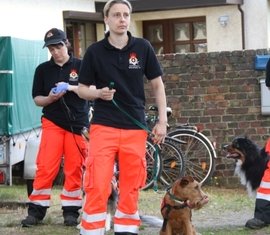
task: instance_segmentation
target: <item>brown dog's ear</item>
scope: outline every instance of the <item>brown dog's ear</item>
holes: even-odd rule
[[[193,177],[189,176],[184,176],[180,181],[180,185],[183,187],[189,184],[189,183],[194,181]]]

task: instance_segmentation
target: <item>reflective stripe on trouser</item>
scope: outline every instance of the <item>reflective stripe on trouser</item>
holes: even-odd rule
[[[132,214],[125,214],[118,210],[117,209],[115,214],[114,221],[114,231],[117,232],[128,232],[136,234],[138,233],[140,223],[140,219],[138,211],[136,213]]]
[[[270,223],[270,161],[269,161],[266,169],[262,178],[260,186],[257,191],[256,199],[255,212],[254,217],[264,221],[267,223]]]
[[[40,146],[36,162],[37,164],[37,169],[34,181],[32,194],[29,197],[29,201],[34,204],[42,206],[49,207],[50,204],[51,190],[54,180],[58,173],[62,158],[64,156],[64,171],[65,179],[64,188],[61,194],[61,198],[62,206],[77,206],[81,207],[82,203],[81,191],[82,183],[82,171],[84,160],[84,158],[81,153],[86,151],[86,144],[81,136],[67,131],[57,126],[46,118],[42,118],[42,133]],[[81,150],[77,149],[80,145]],[[78,147],[76,144],[77,141]]]
[[[90,132],[89,155],[86,159],[86,171],[84,177],[85,202],[83,212],[81,234],[85,235],[100,234],[104,234],[104,230],[106,215],[108,198],[111,192],[111,180],[113,176],[115,157],[117,157],[119,164],[119,196],[117,212],[114,221],[114,225],[117,232],[130,232],[137,233],[139,229],[140,221],[138,214],[138,201],[139,189],[145,184],[146,176],[146,162],[145,157],[147,133],[143,130],[126,130],[92,124],[90,128]]]

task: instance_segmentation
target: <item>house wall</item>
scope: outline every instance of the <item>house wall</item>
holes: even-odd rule
[[[62,12],[65,10],[84,11],[95,12],[94,0],[27,0],[26,0],[1,0],[0,3],[1,14],[0,15],[0,36],[10,36],[24,39],[37,40],[43,40],[46,31],[53,27],[57,27],[63,29],[63,16]]]
[[[242,8],[244,12],[245,32],[246,49],[268,48],[270,44],[270,32],[269,28],[270,20],[270,7],[269,0],[244,0],[245,3]]]
[[[46,31],[50,28],[55,27],[63,28],[63,20],[62,11],[69,10],[87,12],[95,12],[94,0],[23,0],[0,0],[0,7],[1,11],[0,18],[0,36],[11,36],[25,39],[42,40]],[[224,6],[200,8],[184,9],[168,11],[143,13],[134,13],[132,16],[132,24],[130,30],[135,36],[142,36],[142,21],[149,20],[189,17],[206,16],[208,48],[208,52],[239,50],[243,49],[242,44],[241,15],[237,5],[228,5]],[[244,4],[240,6],[244,13],[245,31],[245,49],[253,49],[268,48],[270,44],[270,8],[269,0],[244,0]],[[218,17],[228,14],[229,20],[226,27],[222,27],[218,21]],[[97,35],[100,40],[103,36],[103,25],[97,25]]]
[[[270,135],[270,115],[261,115],[261,90],[260,79],[265,79],[265,71],[261,70],[255,70],[254,65],[255,56],[258,54],[269,54],[269,50],[263,49],[261,50],[229,51],[206,53],[174,54],[162,55],[158,57],[163,68],[164,72],[163,78],[165,83],[168,107],[169,105],[173,111],[172,117],[168,119],[172,128],[178,123],[183,124],[187,122],[198,125],[203,132],[211,141],[216,142],[217,157],[215,171],[212,180],[213,183],[231,186],[235,186],[238,181],[238,177],[233,177],[234,173],[234,160],[226,159],[222,148],[223,144],[228,144],[235,136],[247,134],[251,139],[261,146],[263,146]],[[146,83],[147,106],[155,103],[154,102],[149,84]]]

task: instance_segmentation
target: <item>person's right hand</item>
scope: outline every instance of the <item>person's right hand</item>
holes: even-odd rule
[[[114,95],[114,93],[117,91],[114,89],[110,89],[109,87],[105,87],[101,89],[99,89],[99,98],[105,100],[109,101],[113,99]]]
[[[64,91],[58,93],[54,93],[52,89],[49,94],[50,95],[48,95],[52,102],[54,102],[58,100],[63,96],[64,96],[66,92]]]

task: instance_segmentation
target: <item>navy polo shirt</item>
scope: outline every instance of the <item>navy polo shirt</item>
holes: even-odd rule
[[[79,96],[73,92],[67,91],[65,95],[61,99],[46,106],[42,108],[43,116],[56,124],[58,126],[66,130],[71,131],[79,135],[83,126],[88,127],[89,125],[88,115],[89,109],[89,102],[83,99],[79,98]],[[78,76],[81,64],[81,60],[80,60],[71,56],[70,57],[69,61],[62,66],[57,65],[54,61],[52,57],[50,61],[45,62],[36,67],[33,84],[32,91],[32,97],[41,96],[48,96],[52,88],[56,86],[54,85],[59,82],[66,82],[72,85],[78,85]]]
[[[109,32],[107,33],[104,39],[91,45],[87,50],[83,59],[78,82],[87,85],[96,85],[97,89],[109,86],[110,82],[114,82],[114,88],[116,92],[113,98],[122,109],[138,121],[146,125],[145,120],[145,105],[144,82],[145,77],[150,80],[162,75],[162,71],[153,49],[149,42],[145,39],[132,37],[128,31],[129,40],[127,45],[122,49],[114,48],[108,41]],[[94,103],[94,114],[91,123],[100,124],[113,127],[127,129],[141,129],[134,123],[110,101],[105,101],[101,99],[96,99]]]

